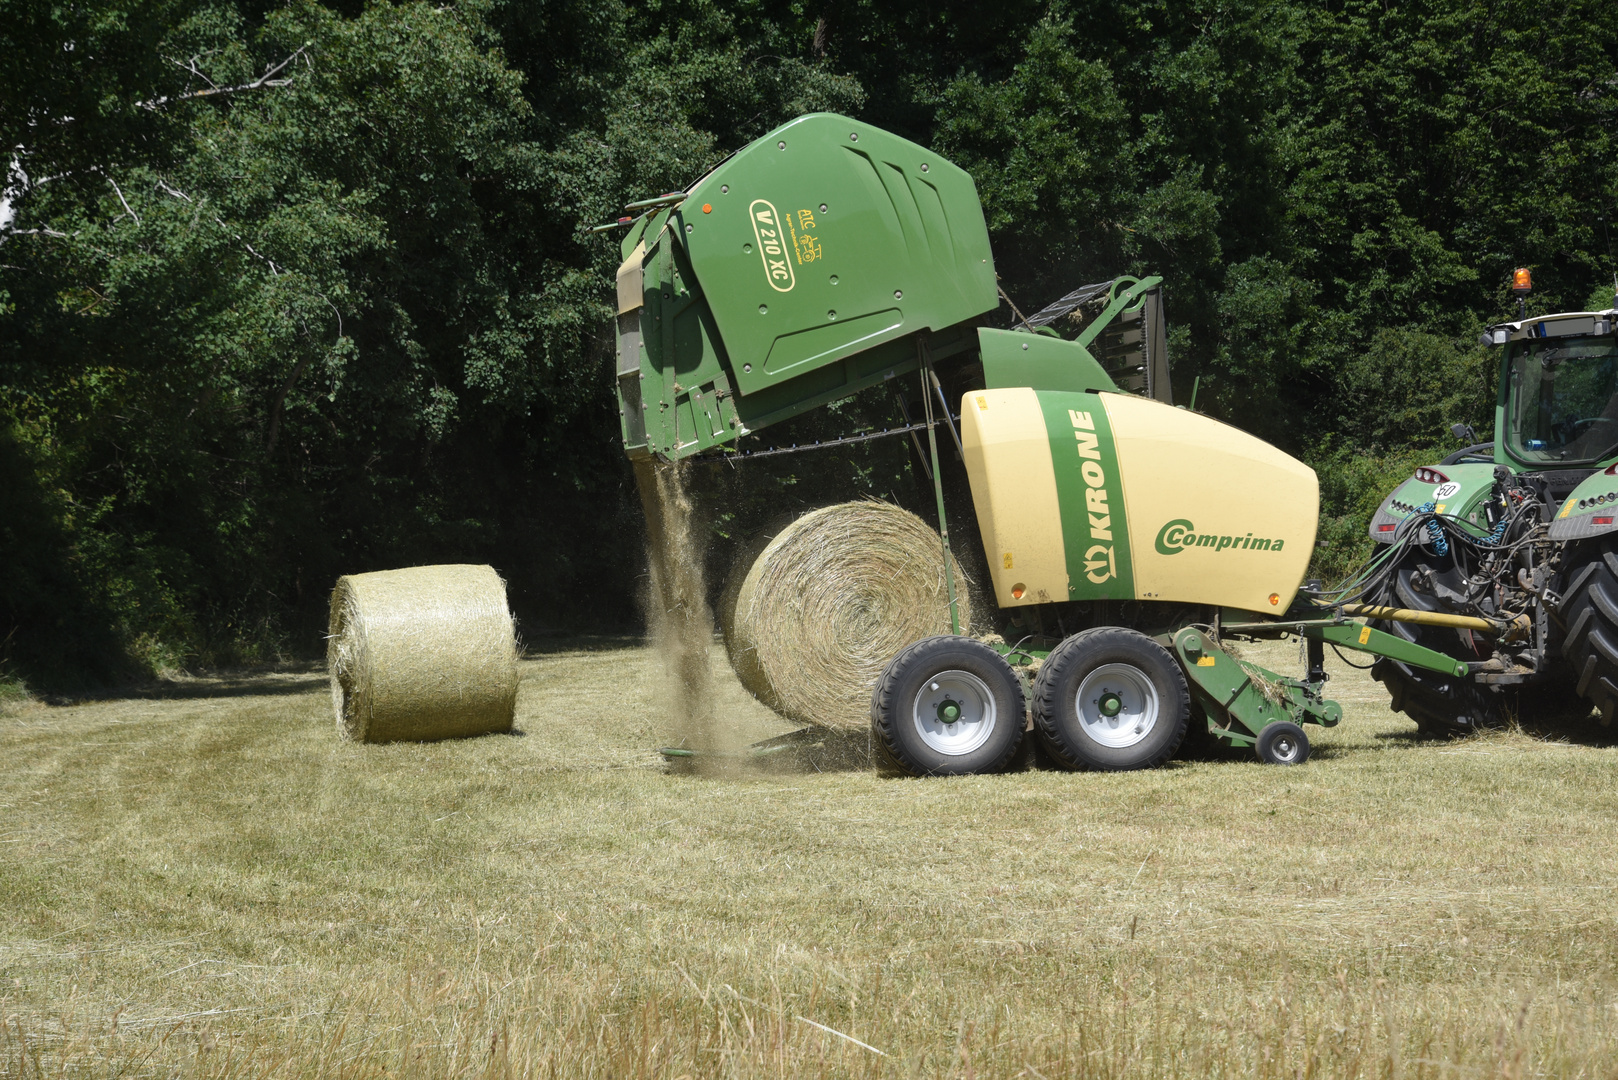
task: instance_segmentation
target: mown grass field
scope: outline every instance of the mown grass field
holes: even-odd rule
[[[1069,774],[1035,768],[1004,776],[920,781],[836,768],[706,777],[666,775],[657,754],[655,658],[633,641],[591,641],[548,649],[523,662],[517,735],[432,745],[354,746],[337,741],[321,672],[168,683],[145,696],[59,706],[6,704],[0,734],[0,1075],[296,1077],[471,1076],[1131,1076],[1611,1076],[1618,1072],[1618,750],[1593,726],[1554,742],[1515,732],[1448,744],[1417,742],[1374,683],[1327,657],[1347,721],[1317,737],[1314,760],[1291,771],[1243,761],[1198,761],[1138,775]],[[721,709],[743,739],[786,731],[725,676]],[[1266,649],[1271,666],[1296,667],[1294,645]]]

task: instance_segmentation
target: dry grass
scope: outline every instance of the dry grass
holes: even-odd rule
[[[16,706],[0,728],[0,1075],[329,1076],[599,1076],[1611,1076],[1618,1067],[1618,929],[1613,902],[1616,750],[1598,740],[1556,744],[1515,733],[1450,744],[1415,743],[1372,685],[1330,660],[1349,719],[1317,740],[1317,758],[1293,771],[1234,761],[1189,763],[1142,775],[1076,775],[1035,769],[1000,777],[909,781],[857,771],[710,778],[666,776],[652,750],[649,653],[630,642],[597,642],[524,661],[516,735],[425,745],[360,746],[336,740],[322,673],[178,685],[173,699]],[[754,736],[785,729],[723,677],[717,713]],[[1294,649],[1249,649],[1259,662],[1295,664]]]

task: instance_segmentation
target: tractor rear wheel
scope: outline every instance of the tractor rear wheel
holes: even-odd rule
[[[1568,631],[1561,650],[1571,666],[1577,693],[1600,711],[1603,724],[1611,723],[1618,703],[1618,538],[1608,536],[1568,551],[1565,596],[1560,612]]]
[[[910,645],[893,658],[874,688],[871,711],[873,731],[897,764],[913,775],[964,775],[999,771],[1013,758],[1022,740],[1026,721],[1026,705],[1019,679],[1005,659],[984,643],[963,636],[947,635],[927,638]]]
[[[1450,738],[1479,730],[1506,727],[1513,719],[1549,722],[1569,720],[1588,708],[1573,693],[1568,679],[1554,679],[1520,689],[1480,684],[1469,678],[1448,675],[1381,657],[1371,667],[1371,675],[1389,690],[1391,709],[1407,714],[1422,735],[1432,738]],[[1467,662],[1487,659],[1492,651],[1485,640],[1468,631],[1382,620],[1378,627],[1404,639]],[[1418,553],[1394,570],[1375,603],[1421,611],[1444,611],[1434,596],[1413,585],[1425,574],[1442,573],[1442,568],[1424,564],[1435,557]]]
[[[1099,627],[1077,633],[1060,643],[1040,666],[1034,689],[1034,723],[1047,749],[1058,762],[1069,769],[1126,770],[1156,767],[1172,757],[1185,736],[1191,703],[1185,677],[1173,655],[1150,638],[1136,631],[1117,627]]]

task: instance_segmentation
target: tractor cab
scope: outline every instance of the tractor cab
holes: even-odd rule
[[[1482,335],[1486,344],[1503,347],[1496,425],[1498,436],[1494,460],[1521,472],[1589,468],[1618,455],[1618,336],[1614,336],[1615,310],[1566,313],[1492,326]]]
[[[1543,502],[1550,540],[1574,539],[1613,529],[1617,515],[1594,512],[1618,501],[1618,477],[1606,468],[1618,459],[1618,308],[1600,311],[1558,313],[1491,325],[1479,336],[1480,345],[1502,349],[1494,440],[1461,449],[1433,465],[1422,467],[1389,495],[1368,526],[1372,540],[1385,544],[1396,541],[1405,522],[1426,512],[1447,515],[1462,528],[1482,539],[1495,532],[1503,512],[1502,478],[1495,470],[1502,465]],[[1516,271],[1513,291],[1523,298],[1531,286],[1527,270]],[[1470,429],[1458,424],[1453,430],[1465,439]]]

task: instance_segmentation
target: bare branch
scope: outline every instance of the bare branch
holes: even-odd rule
[[[108,175],[104,174],[116,193],[125,210],[134,220],[138,227],[141,223],[139,217],[135,213],[130,206],[115,179]]]
[[[273,260],[260,253],[247,241],[240,235],[232,231],[224,221],[216,215],[214,219],[216,223],[238,242],[252,255],[263,262],[270,268],[272,275],[277,276],[281,275],[281,270]]]
[[[170,62],[205,82],[215,93],[220,89],[198,66],[198,56],[194,56],[184,63],[169,57]]]
[[[191,198],[183,192],[171,186],[160,177],[156,178],[156,185],[170,196],[180,199],[189,203],[194,202]]]
[[[292,82],[291,78],[279,79],[273,78],[309,49],[309,42],[305,44],[277,64],[267,68],[263,75],[252,82],[226,87],[217,87],[196,69],[193,61],[191,66],[178,65],[191,71],[210,83],[209,88],[171,96],[166,96],[136,103],[138,107],[154,110],[172,103],[211,96],[237,93],[266,88],[285,86]]]
[[[79,230],[72,233],[65,233],[47,228],[39,228],[35,229],[7,229],[0,233],[0,243],[13,236],[40,235],[56,238],[69,239],[74,238],[80,235]]]

